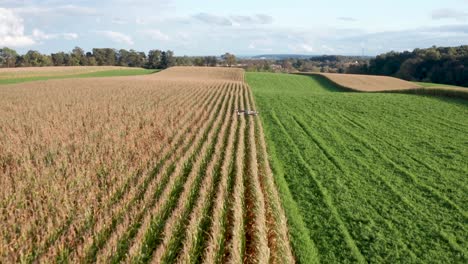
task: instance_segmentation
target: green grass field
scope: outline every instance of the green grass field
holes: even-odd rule
[[[140,75],[144,75],[153,73],[157,72],[157,70],[138,68],[130,68],[128,69],[119,69],[93,72],[80,74],[55,75],[53,76],[44,76],[28,77],[20,78],[0,79],[0,85],[5,84],[11,84],[27,82],[34,81],[54,79],[79,78],[105,77],[127,76]]]
[[[299,262],[344,263],[354,262],[389,263],[467,263],[468,259],[468,100],[417,95],[344,92],[321,77],[260,73],[247,73],[246,78],[253,91],[267,139],[270,158],[274,169],[275,180],[280,192],[288,219],[293,246]]]
[[[467,87],[458,86],[442,84],[433,83],[423,82],[412,82],[414,83],[422,86],[428,88],[435,87],[452,88],[466,88],[468,89]]]

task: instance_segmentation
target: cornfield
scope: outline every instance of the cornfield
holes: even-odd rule
[[[249,86],[244,83],[244,72],[239,69],[176,67],[160,73],[146,76],[91,79],[72,79],[12,85],[0,87],[0,183],[1,187],[0,262],[51,262],[114,263],[118,262],[155,263],[169,262],[290,263],[294,260],[288,236],[286,220],[268,163],[262,125],[256,116],[237,116],[234,109],[256,109]]]

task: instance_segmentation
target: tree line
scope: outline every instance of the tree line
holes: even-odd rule
[[[171,50],[164,51],[156,49],[148,51],[148,54],[139,51],[122,49],[118,50],[109,48],[93,48],[91,52],[86,52],[79,47],[75,47],[71,52],[62,52],[47,54],[43,54],[34,50],[30,50],[21,56],[15,50],[5,47],[0,50],[0,67],[32,67],[55,66],[115,66],[138,67],[153,69],[165,69],[174,66],[233,66],[236,62],[236,58],[233,54],[227,53],[219,57],[213,56],[192,57],[186,56],[180,57],[176,57]]]
[[[364,65],[368,63],[370,58],[369,57],[355,56],[324,55],[323,55],[321,56],[315,56],[308,58],[287,58],[274,60],[270,59],[249,59],[241,60],[241,63],[247,71],[262,72],[260,71],[273,72],[283,72],[287,73],[296,72],[313,72],[336,73],[345,73],[351,65]]]
[[[390,52],[380,55],[375,58],[370,60],[368,64],[354,66],[350,66],[347,71],[349,73],[393,76],[411,81],[418,81],[463,86],[468,86],[468,45],[456,47],[438,47],[434,46],[427,49],[416,49],[412,51],[398,52]]]

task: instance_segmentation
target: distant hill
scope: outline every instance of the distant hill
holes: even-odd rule
[[[257,59],[274,60],[295,59],[301,59],[330,58],[334,57],[336,58],[340,57],[345,58],[366,59],[372,58],[368,56],[356,56],[334,55],[324,55],[308,54],[310,55],[302,54],[261,54],[263,55],[243,56],[239,56],[240,58],[247,59]]]
[[[274,60],[291,59],[307,59],[312,57],[316,57],[319,55],[313,55],[295,54],[264,54],[260,55],[257,55],[249,57],[252,59],[261,59]]]

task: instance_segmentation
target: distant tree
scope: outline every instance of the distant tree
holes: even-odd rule
[[[2,48],[4,49],[0,49],[0,66],[3,67],[15,67],[17,58],[18,55],[16,51],[7,47]]]
[[[30,50],[26,53],[26,54],[21,57],[23,57],[21,66],[31,67],[36,67],[41,66],[42,54],[41,55],[38,51]]]
[[[169,51],[163,51],[161,54],[161,63],[160,67],[161,69],[165,69],[171,67],[175,65],[175,60],[173,51],[167,50]]]
[[[124,49],[122,49],[117,52],[117,65],[120,66],[128,66],[128,63],[130,52]]]
[[[423,81],[464,86],[468,86],[468,45],[456,47],[438,47],[434,46],[427,49],[416,49],[411,52],[407,51],[403,52],[390,52],[382,54],[371,60],[367,69],[363,69],[362,73],[370,74],[394,76],[408,80],[419,81]]]
[[[159,50],[150,50],[148,53],[147,68],[154,69],[162,68],[161,67],[161,62],[162,52]]]
[[[225,53],[225,54],[221,56],[225,63],[230,67],[236,63],[236,59],[235,55],[229,53]]]
[[[92,66],[96,66],[97,64],[97,63],[91,52],[86,52],[83,57],[82,59],[83,61],[83,65]]]
[[[75,66],[80,65],[86,65],[85,53],[84,50],[79,47],[75,47],[72,51],[71,53],[71,57],[73,61],[73,65]]]
[[[190,57],[186,56],[182,56],[184,57],[176,57],[175,60],[177,62],[175,62],[177,66],[189,66],[193,65],[193,61]]]
[[[293,68],[292,65],[291,61],[286,59],[287,60],[283,60],[281,63],[281,64],[283,71],[288,72],[292,71]]]
[[[52,62],[54,66],[61,66],[66,65],[65,62],[65,54],[64,52],[61,52],[57,53],[53,53],[51,54]]]
[[[96,57],[91,56],[89,57],[87,57],[87,65],[92,66],[97,66],[97,62],[95,58]]]
[[[194,58],[193,62],[194,66],[204,66],[205,62],[203,58],[201,57],[198,57]]]
[[[213,67],[217,66],[217,58],[214,56],[207,56],[203,58],[204,60],[204,66],[209,66]]]
[[[98,65],[101,66],[106,65],[111,66],[116,65],[117,59],[117,54],[115,50],[114,49],[106,48],[99,49],[94,47],[93,51],[93,55],[95,58]]]

